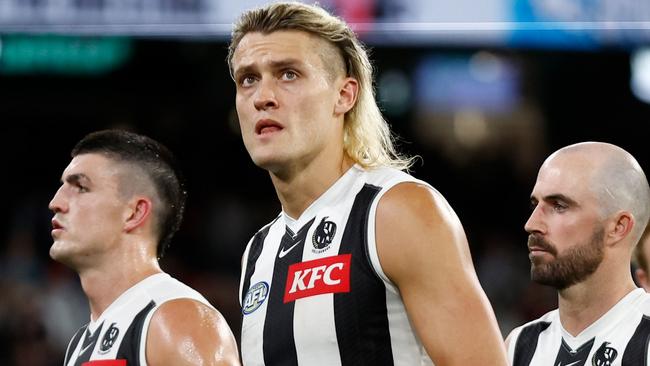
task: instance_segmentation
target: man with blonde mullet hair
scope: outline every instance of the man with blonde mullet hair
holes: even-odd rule
[[[254,163],[269,172],[283,209],[279,216],[253,236],[244,253],[240,290],[243,319],[241,354],[245,365],[355,365],[464,365],[506,365],[505,349],[491,307],[477,279],[463,228],[443,196],[429,185],[403,172],[412,162],[394,149],[391,133],[376,104],[373,91],[372,68],[366,52],[347,24],[319,7],[297,3],[276,3],[244,13],[235,24],[227,62],[236,85],[236,104],[243,141]]]
[[[348,74],[356,79],[358,84],[358,99],[344,118],[344,151],[364,168],[388,166],[403,170],[409,167],[412,160],[399,155],[394,146],[391,132],[376,103],[373,90],[373,68],[364,47],[356,37],[353,31],[340,20],[328,14],[324,9],[313,6],[308,12],[299,4],[280,4],[270,5],[269,13],[272,18],[267,19],[255,18],[263,15],[261,13],[247,12],[240,19],[240,25],[248,24],[250,29],[258,32],[269,33],[286,27],[281,23],[291,16],[295,17],[289,29],[301,30],[315,34],[332,43],[330,47],[320,51],[324,63],[333,76],[337,73],[336,65],[345,68]],[[234,30],[229,50],[228,61],[231,73],[233,72],[233,56],[238,44],[248,31],[244,27]],[[333,51],[329,56],[326,51]]]

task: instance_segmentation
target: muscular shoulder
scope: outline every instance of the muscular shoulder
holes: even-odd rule
[[[402,226],[410,223],[417,225],[424,223],[428,225],[439,223],[442,221],[457,222],[455,214],[445,199],[440,193],[429,186],[418,182],[403,182],[396,185],[386,192],[380,200],[378,207],[377,220],[396,222]],[[400,220],[405,216],[412,220]]]
[[[147,363],[152,366],[169,365],[239,365],[236,343],[231,331],[222,315],[212,307],[192,299],[183,298],[168,301],[162,304],[153,315],[148,332],[146,351]]]
[[[428,185],[414,182],[406,182],[395,186],[385,193],[378,203],[376,218],[377,247],[381,262],[388,276],[394,281],[394,274],[405,273],[414,273],[413,267],[446,266],[462,267],[467,265],[471,266],[471,259],[462,226],[456,215],[442,195]]]

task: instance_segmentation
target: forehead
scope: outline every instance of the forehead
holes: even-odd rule
[[[539,197],[543,197],[548,195],[561,194],[571,197],[577,200],[582,200],[594,197],[593,192],[594,177],[596,173],[596,165],[585,156],[569,154],[566,155],[560,155],[551,157],[544,163],[540,169],[535,186],[533,190],[533,196]]]
[[[63,179],[72,175],[82,175],[95,182],[103,180],[115,180],[118,172],[118,164],[102,154],[90,153],[88,154],[81,154],[74,157],[65,169],[63,173]]]
[[[239,68],[271,63],[281,61],[288,59],[294,59],[305,63],[317,65],[322,65],[319,52],[323,47],[327,47],[328,43],[324,40],[307,32],[296,30],[281,30],[266,34],[258,32],[252,32],[247,34],[242,38],[235,51],[233,57],[233,64],[235,71]]]

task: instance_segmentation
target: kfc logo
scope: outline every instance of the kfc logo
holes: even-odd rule
[[[127,366],[127,360],[123,359],[119,359],[115,360],[100,360],[90,361],[82,363],[82,366]]]
[[[328,293],[341,293],[350,291],[350,266],[351,254],[346,254],[298,263],[289,266],[284,297],[284,304],[301,298],[303,298]]]

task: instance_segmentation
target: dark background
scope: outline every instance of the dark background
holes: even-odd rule
[[[239,338],[238,276],[243,248],[257,229],[274,218],[281,209],[267,173],[252,165],[239,135],[234,107],[234,87],[225,64],[226,42],[149,39],[133,39],[129,57],[114,69],[98,74],[59,73],[44,69],[21,73],[0,73],[0,124],[3,200],[0,223],[0,364],[29,365],[59,365],[72,332],[88,320],[87,304],[74,273],[49,259],[51,214],[46,207],[58,186],[61,173],[69,161],[69,151],[87,132],[108,128],[125,128],[157,138],[177,154],[188,181],[189,200],[185,220],[161,267],[205,294],[224,314]],[[509,49],[469,47],[399,47],[377,46],[372,48],[378,79],[391,70],[407,77],[410,93],[405,107],[396,113],[381,101],[393,130],[401,137],[400,150],[421,157],[411,173],[431,183],[447,198],[465,226],[478,275],[493,305],[505,336],[512,328],[555,307],[554,291],[530,284],[524,225],[529,213],[529,195],[542,160],[555,149],[574,142],[593,140],[615,143],[632,153],[646,170],[650,169],[646,127],[650,120],[650,106],[636,99],[630,91],[630,49],[616,48],[582,51],[530,48]],[[458,108],[427,102],[417,95],[419,61],[427,57],[469,59],[480,50],[507,62],[516,70],[515,99],[496,111],[484,106],[478,108],[491,133],[481,142],[464,145],[455,141],[446,129],[457,117]]]

